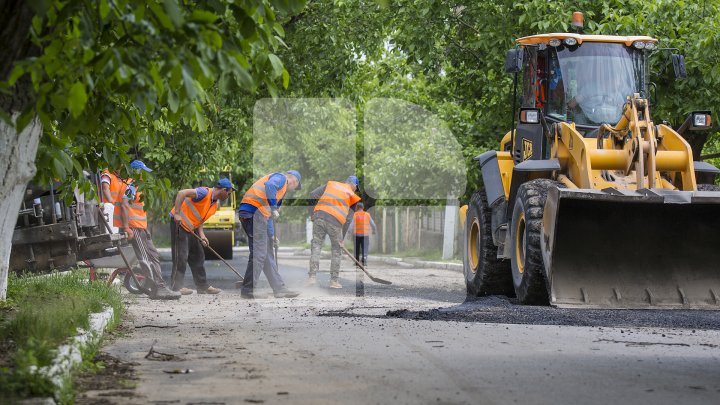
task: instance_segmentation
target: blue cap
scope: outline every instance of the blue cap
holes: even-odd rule
[[[138,160],[133,160],[130,165],[132,169],[134,169],[139,170],[139,169],[143,170],[147,172],[152,172],[152,169],[151,169],[145,165],[142,161]]]
[[[231,188],[232,190],[236,190],[235,189],[233,185],[229,179],[225,178],[220,178],[222,179],[218,180],[215,186],[215,187],[220,188]]]
[[[352,175],[354,176],[350,176],[346,179],[346,183],[347,182],[354,184],[355,186],[359,186],[359,180],[356,176]]]
[[[292,175],[297,179],[298,183],[298,185],[297,190],[301,190],[301,176],[299,172],[295,170],[290,170],[285,173]]]

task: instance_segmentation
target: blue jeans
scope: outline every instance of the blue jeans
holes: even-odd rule
[[[271,251],[273,245],[271,237],[268,232],[268,222],[259,211],[256,211],[252,218],[241,218],[242,226],[248,237],[248,242],[250,253],[247,267],[241,292],[251,293],[258,282],[260,274],[263,271],[269,283],[274,292],[284,289],[285,285],[278,271],[276,260]]]

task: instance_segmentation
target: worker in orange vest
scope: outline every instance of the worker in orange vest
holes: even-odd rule
[[[356,260],[360,261],[363,265],[367,265],[367,260],[369,244],[370,232],[372,229],[372,234],[376,234],[377,228],[369,212],[364,210],[364,205],[362,202],[358,202],[356,206],[356,210],[353,216],[353,220],[350,226],[350,229],[353,233],[355,237],[354,250]]]
[[[119,227],[114,225],[117,222],[114,217],[120,214],[120,209],[116,202],[119,201],[121,194],[121,189],[124,185],[120,175],[117,170],[110,171],[107,169],[101,173],[100,180],[100,186],[101,188],[100,195],[103,211],[107,216],[109,224],[113,227],[112,232],[119,232]]]
[[[134,249],[139,260],[148,264],[157,288],[154,298],[159,299],[179,299],[182,294],[168,289],[162,277],[159,254],[148,231],[147,218],[144,208],[144,203],[133,179],[123,180],[125,187],[121,190],[120,223],[116,225],[126,233],[132,242]],[[137,171],[153,172],[142,161],[136,160],[131,163],[131,168]]]
[[[364,210],[364,204],[358,201],[350,228],[355,237],[354,244],[354,254],[357,261],[362,263],[363,266],[367,266],[367,259],[369,247],[370,232],[372,228],[372,234],[376,234],[376,226],[372,218],[368,212]],[[360,271],[356,267],[356,296],[364,296],[364,273]]]
[[[226,200],[235,189],[231,182],[226,178],[221,178],[213,188],[203,187],[178,191],[174,206],[170,213],[173,220],[171,224],[171,237],[173,264],[172,279],[172,289],[184,295],[192,294],[193,290],[183,287],[186,267],[190,266],[198,294],[217,294],[222,291],[218,288],[212,287],[207,282],[204,264],[205,259],[203,245],[208,246],[209,242],[203,231],[203,224],[217,211],[220,201]],[[200,240],[191,234],[199,236]]]
[[[277,260],[272,253],[272,247],[276,242],[274,222],[280,215],[279,210],[286,193],[301,189],[301,174],[295,170],[291,170],[284,173],[271,173],[259,179],[246,191],[241,202],[238,212],[244,230],[248,237],[248,242],[250,253],[240,297],[248,299],[266,298],[254,289],[258,282],[260,273],[264,272],[276,298],[294,298],[300,293],[287,289],[278,271]]]
[[[315,285],[317,272],[319,268],[320,253],[326,234],[330,237],[332,248],[330,276],[331,276],[329,287],[336,289],[343,288],[338,280],[342,251],[341,246],[345,231],[360,199],[355,192],[358,188],[360,182],[356,176],[350,176],[343,182],[329,181],[326,185],[313,190],[310,194],[310,199],[316,201],[312,215],[313,227],[313,233],[308,285]]]

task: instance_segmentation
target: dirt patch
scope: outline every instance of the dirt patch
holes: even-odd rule
[[[76,374],[73,379],[74,386],[77,393],[76,398],[76,404],[93,404],[144,403],[135,395],[135,389],[140,379],[135,370],[139,363],[125,362],[99,350],[92,361],[98,366],[87,371]],[[134,330],[129,324],[130,317],[126,311],[122,316],[122,320],[116,328],[105,335],[105,345],[116,339],[130,337]]]
[[[99,352],[93,360],[95,363],[101,365],[93,370],[75,376],[74,381],[75,387],[78,393],[76,399],[76,404],[114,404],[113,397],[118,398],[122,398],[123,402],[136,397],[134,389],[139,380],[134,368],[139,363],[132,363],[124,362],[103,352]]]

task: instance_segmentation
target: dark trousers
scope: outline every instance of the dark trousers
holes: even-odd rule
[[[273,244],[272,239],[268,232],[268,222],[259,211],[256,211],[252,218],[241,218],[243,228],[248,237],[249,255],[248,263],[243,283],[242,290],[247,293],[251,293],[258,282],[261,271],[265,274],[272,289],[276,292],[282,290],[285,286],[284,282],[279,274],[276,259],[271,251]]]
[[[149,275],[158,287],[164,286],[164,282],[161,271],[159,254],[155,246],[147,229],[139,228],[132,228],[135,236],[131,241],[135,252],[138,259],[146,262],[152,273]]]
[[[367,265],[367,260],[369,244],[369,236],[359,236],[355,235],[354,253],[356,260],[360,261],[363,265]]]
[[[186,267],[190,266],[195,285],[198,290],[204,290],[208,288],[208,284],[206,278],[206,272],[204,266],[205,257],[203,248],[201,242],[183,228],[175,223],[175,221],[171,221],[171,245],[173,262],[172,275],[172,289],[176,291],[183,287]]]

